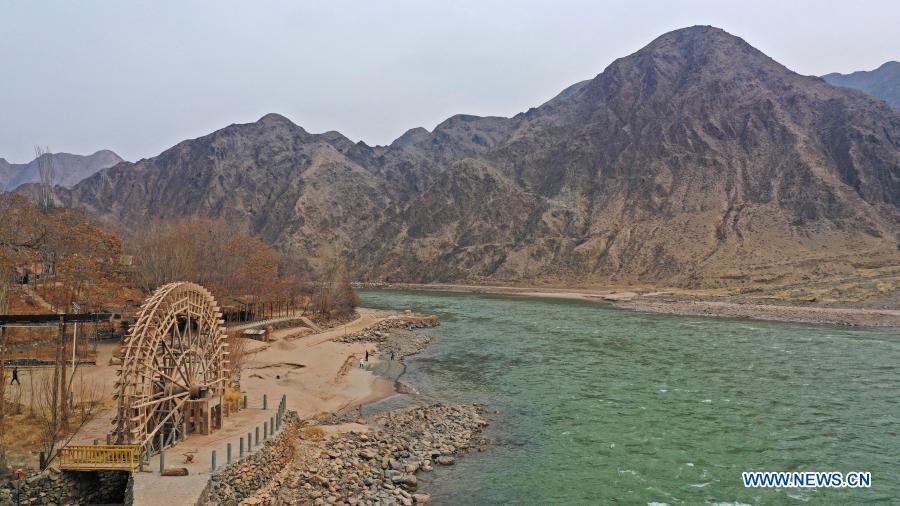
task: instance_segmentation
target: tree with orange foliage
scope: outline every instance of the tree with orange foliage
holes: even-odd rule
[[[53,290],[47,291],[56,307],[67,307],[72,300],[84,304],[98,304],[118,297],[122,291],[127,290],[128,281],[121,265],[122,243],[116,235],[98,225],[84,212],[62,208],[39,209],[22,196],[14,194],[2,194],[0,198],[0,266],[0,275],[4,281],[15,283],[23,273],[16,272],[18,268],[40,263],[43,269],[43,278],[52,282]]]

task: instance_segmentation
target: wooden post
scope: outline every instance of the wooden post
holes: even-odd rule
[[[211,470],[214,471],[216,470],[216,450],[212,450],[211,455]]]
[[[60,394],[59,398],[60,404],[60,428],[64,430],[68,428],[68,423],[69,405],[67,363],[68,340],[65,335],[67,326],[63,317],[61,317],[62,327],[59,335],[60,339],[60,355],[59,357],[60,371],[59,379],[60,383]]]
[[[257,446],[258,447],[260,443],[259,438],[259,427],[258,425],[255,429],[255,446]]]
[[[72,358],[71,365],[72,369],[73,379],[74,381],[74,376],[76,368],[76,363],[75,365],[76,357],[77,340],[78,328],[78,323],[75,321],[74,325],[72,341]]]
[[[5,331],[5,326],[0,326],[0,434],[4,434],[5,426],[4,427],[5,415],[5,390],[6,386],[5,371],[5,366],[7,342]],[[6,452],[5,447],[0,448],[0,467],[1,465],[4,469],[6,465]]]
[[[265,410],[267,409],[267,396],[265,393],[263,396],[263,405],[262,409]]]
[[[64,341],[64,318],[60,315],[58,326],[58,334],[55,358],[54,359],[54,366],[51,399],[51,429],[54,434],[59,430],[59,399],[60,393],[59,389],[60,383],[60,363],[61,347]]]
[[[252,436],[251,432],[247,432],[247,449],[248,453],[252,453]]]
[[[160,446],[159,457],[160,455],[159,465],[160,473],[164,473],[163,472],[165,465],[165,456],[163,442],[163,437],[161,432],[160,435]]]
[[[244,454],[244,439],[242,435],[239,439],[239,458],[243,458]]]
[[[226,464],[230,466],[232,459],[232,446],[230,442],[226,444]]]

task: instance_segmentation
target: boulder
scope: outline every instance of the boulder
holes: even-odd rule
[[[437,458],[436,461],[438,464],[447,466],[455,464],[455,458],[451,456],[447,455],[442,455]]]

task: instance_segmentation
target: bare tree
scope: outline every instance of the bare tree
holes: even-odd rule
[[[169,282],[193,278],[194,272],[193,259],[194,253],[192,244],[182,239],[174,226],[170,224],[157,224],[149,229],[135,243],[135,262],[143,288],[150,290]]]
[[[11,297],[12,285],[10,277],[0,267],[0,314],[8,314]]]
[[[320,314],[332,316],[342,314],[350,314],[359,303],[358,297],[351,285],[347,267],[342,255],[333,249],[329,249],[322,255],[322,263],[325,267],[316,284],[316,291],[313,302],[313,310]]]
[[[45,465],[55,459],[61,451],[87,422],[93,419],[100,404],[101,397],[99,391],[93,383],[80,382],[73,393],[75,413],[70,419],[71,423],[66,426],[60,423],[58,396],[57,373],[52,376],[46,375],[42,377],[39,388],[40,401],[37,417],[40,423],[41,439],[40,446],[46,457]]]
[[[34,149],[38,165],[40,181],[39,190],[39,205],[44,211],[49,210],[52,204],[53,196],[54,167],[52,155],[48,147],[43,147],[36,145]]]
[[[228,348],[229,372],[233,379],[238,379],[241,371],[246,360],[246,354],[244,338],[241,337],[240,331],[230,331],[227,336]]]

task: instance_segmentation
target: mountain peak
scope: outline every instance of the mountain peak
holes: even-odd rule
[[[631,57],[637,57],[650,54],[660,57],[668,58],[681,56],[691,61],[708,63],[713,60],[718,60],[722,63],[752,64],[754,60],[760,63],[773,63],[774,61],[741,38],[716,27],[697,25],[668,32],[658,37]]]
[[[88,156],[96,157],[94,156],[112,156],[117,158],[121,161],[125,161],[118,154],[111,150],[107,149],[101,149]]]
[[[269,113],[261,117],[257,122],[258,124],[267,125],[275,125],[298,126],[290,120],[284,116],[276,113]]]
[[[771,87],[774,83],[798,76],[742,39],[720,28],[709,26],[693,26],[671,31],[661,35],[636,52],[616,60],[592,80],[571,86],[539,108],[536,115],[575,113],[579,116],[611,108],[623,115],[638,103],[653,104],[657,108],[674,107],[673,101],[696,105],[704,101],[700,97],[718,96],[727,89],[729,94],[736,96],[754,96],[756,90]]]
[[[670,38],[678,38],[682,39],[689,38],[709,40],[720,39],[734,39],[741,40],[740,38],[729,33],[723,29],[709,25],[695,25],[677,29],[664,33],[656,38],[650,45],[657,41],[664,40]]]
[[[427,129],[420,127],[416,127],[406,131],[406,132],[392,142],[390,146],[408,146],[420,142],[422,142],[430,138],[430,134]]]

